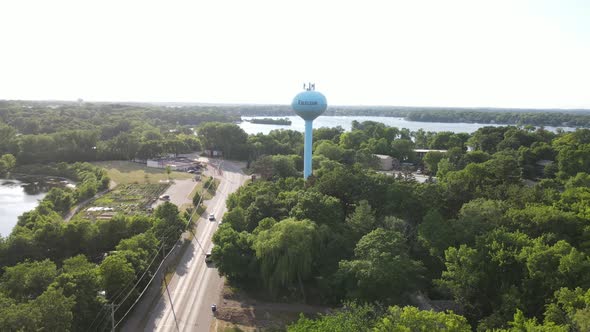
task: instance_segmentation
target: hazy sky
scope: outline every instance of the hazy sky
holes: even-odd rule
[[[329,104],[366,105],[460,106],[590,108],[590,0],[430,1],[307,1],[259,1],[253,0],[163,1],[3,0],[0,5],[0,99],[76,99],[112,101],[157,101],[288,104],[305,82],[311,81],[326,95]]]

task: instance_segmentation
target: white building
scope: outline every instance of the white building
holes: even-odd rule
[[[196,166],[196,162],[185,159],[187,158],[181,159],[182,158],[174,159],[162,158],[160,159],[148,159],[146,163],[147,167],[158,168],[162,169],[168,166],[174,171],[185,171],[192,167]]]
[[[423,158],[427,153],[432,151],[437,152],[445,153],[449,150],[445,150],[427,149],[415,149],[413,150],[416,154],[416,155],[419,159],[423,159]]]
[[[378,158],[380,167],[380,169],[384,171],[388,171],[393,169],[393,157],[386,155],[374,154],[374,156]]]

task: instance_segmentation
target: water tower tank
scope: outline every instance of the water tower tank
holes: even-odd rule
[[[296,114],[305,120],[313,120],[322,114],[326,110],[327,106],[327,101],[325,96],[319,92],[312,90],[308,90],[297,94],[293,100],[291,105]]]

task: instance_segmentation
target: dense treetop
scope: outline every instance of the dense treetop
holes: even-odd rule
[[[590,152],[585,151],[589,142],[590,130],[579,130],[569,133],[552,133],[542,129],[507,127],[485,127],[472,134],[410,132],[372,122],[354,123],[351,132],[319,130],[314,153],[315,174],[305,183],[300,178],[300,161],[295,154],[289,162],[280,155],[258,158],[252,168],[263,177],[230,196],[225,222],[214,236],[213,260],[233,285],[265,291],[273,296],[334,305],[349,300],[395,306],[424,304],[418,301],[419,294],[455,303],[472,327],[481,330],[582,330],[588,325],[587,304],[578,301],[570,307],[560,304],[567,292],[586,292],[590,287],[590,226],[588,210]],[[423,166],[436,180],[419,183],[408,177],[385,175],[372,170],[371,153],[382,153]],[[374,330],[403,330],[403,316],[415,310],[391,307],[392,318],[374,321]],[[328,316],[316,321],[301,320],[289,329],[316,330],[324,324],[350,324]],[[428,154],[421,161],[412,151],[417,147],[447,150]],[[460,331],[460,323],[452,321],[450,331]]]
[[[531,126],[483,127],[472,134],[445,132],[411,131],[374,122],[354,122],[351,131],[345,132],[340,128],[321,128],[314,130],[314,175],[305,183],[301,177],[303,137],[298,131],[278,130],[266,135],[246,135],[226,113],[207,115],[200,110],[164,110],[145,106],[101,105],[71,105],[52,107],[5,101],[0,104],[0,175],[15,170],[65,176],[79,181],[76,190],[53,189],[36,209],[22,215],[11,235],[0,240],[0,330],[93,330],[109,321],[105,302],[121,303],[118,319],[138,296],[129,285],[144,285],[143,272],[152,271],[151,258],[168,249],[186,226],[187,217],[171,204],[165,204],[151,215],[119,215],[109,220],[90,221],[80,217],[64,224],[62,216],[74,204],[105,188],[109,181],[104,171],[82,161],[105,159],[142,159],[203,149],[221,149],[227,158],[247,160],[258,178],[229,197],[224,221],[214,236],[213,259],[218,269],[234,286],[258,290],[276,298],[346,307],[315,320],[303,318],[287,328],[294,331],[351,328],[355,330],[394,331],[436,326],[441,330],[464,331],[467,325],[480,331],[585,331],[590,325],[590,129],[555,133]],[[395,176],[380,173],[373,154],[387,154],[401,163],[413,164],[431,178],[424,183],[415,182],[409,169],[403,169]],[[414,309],[427,306],[431,299],[452,303],[455,312],[437,313]],[[429,152],[421,159],[415,148],[446,150]]]

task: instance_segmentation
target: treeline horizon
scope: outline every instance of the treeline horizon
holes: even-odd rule
[[[40,106],[48,104],[55,104],[72,105],[76,104],[117,105],[140,106],[189,107],[193,106],[198,107],[243,107],[247,109],[252,108],[256,109],[261,108],[283,108],[290,109],[290,104],[262,103],[238,103],[194,102],[156,101],[110,101],[106,100],[102,101],[97,100],[87,101],[83,100],[79,101],[73,100],[47,99],[48,100],[41,99],[37,100],[33,99],[0,99],[0,105],[4,103],[25,103],[36,104]],[[577,107],[571,108],[563,107],[565,108],[550,107],[546,108],[524,107],[502,107],[480,106],[469,107],[461,106],[418,106],[402,105],[356,104],[352,105],[340,104],[328,105],[329,108],[344,109],[364,109],[368,108],[400,110],[475,110],[485,112],[489,111],[496,112],[569,112],[580,113],[585,112],[590,113],[590,108],[581,108]]]
[[[329,106],[323,116],[364,116],[401,117],[409,121],[426,122],[500,124],[505,125],[523,125],[565,127],[590,127],[590,109],[556,109],[476,107],[472,108],[460,107],[430,107],[408,106],[353,106],[335,105]],[[240,121],[240,116],[295,116],[289,105],[241,104],[192,103],[158,102],[151,103],[145,102],[85,102],[63,101],[12,101],[0,100],[0,112],[5,108],[23,107],[28,108],[70,109],[74,108],[99,110],[112,108],[125,109],[148,109],[154,111],[170,113],[179,112],[207,112],[228,117],[233,121]]]

